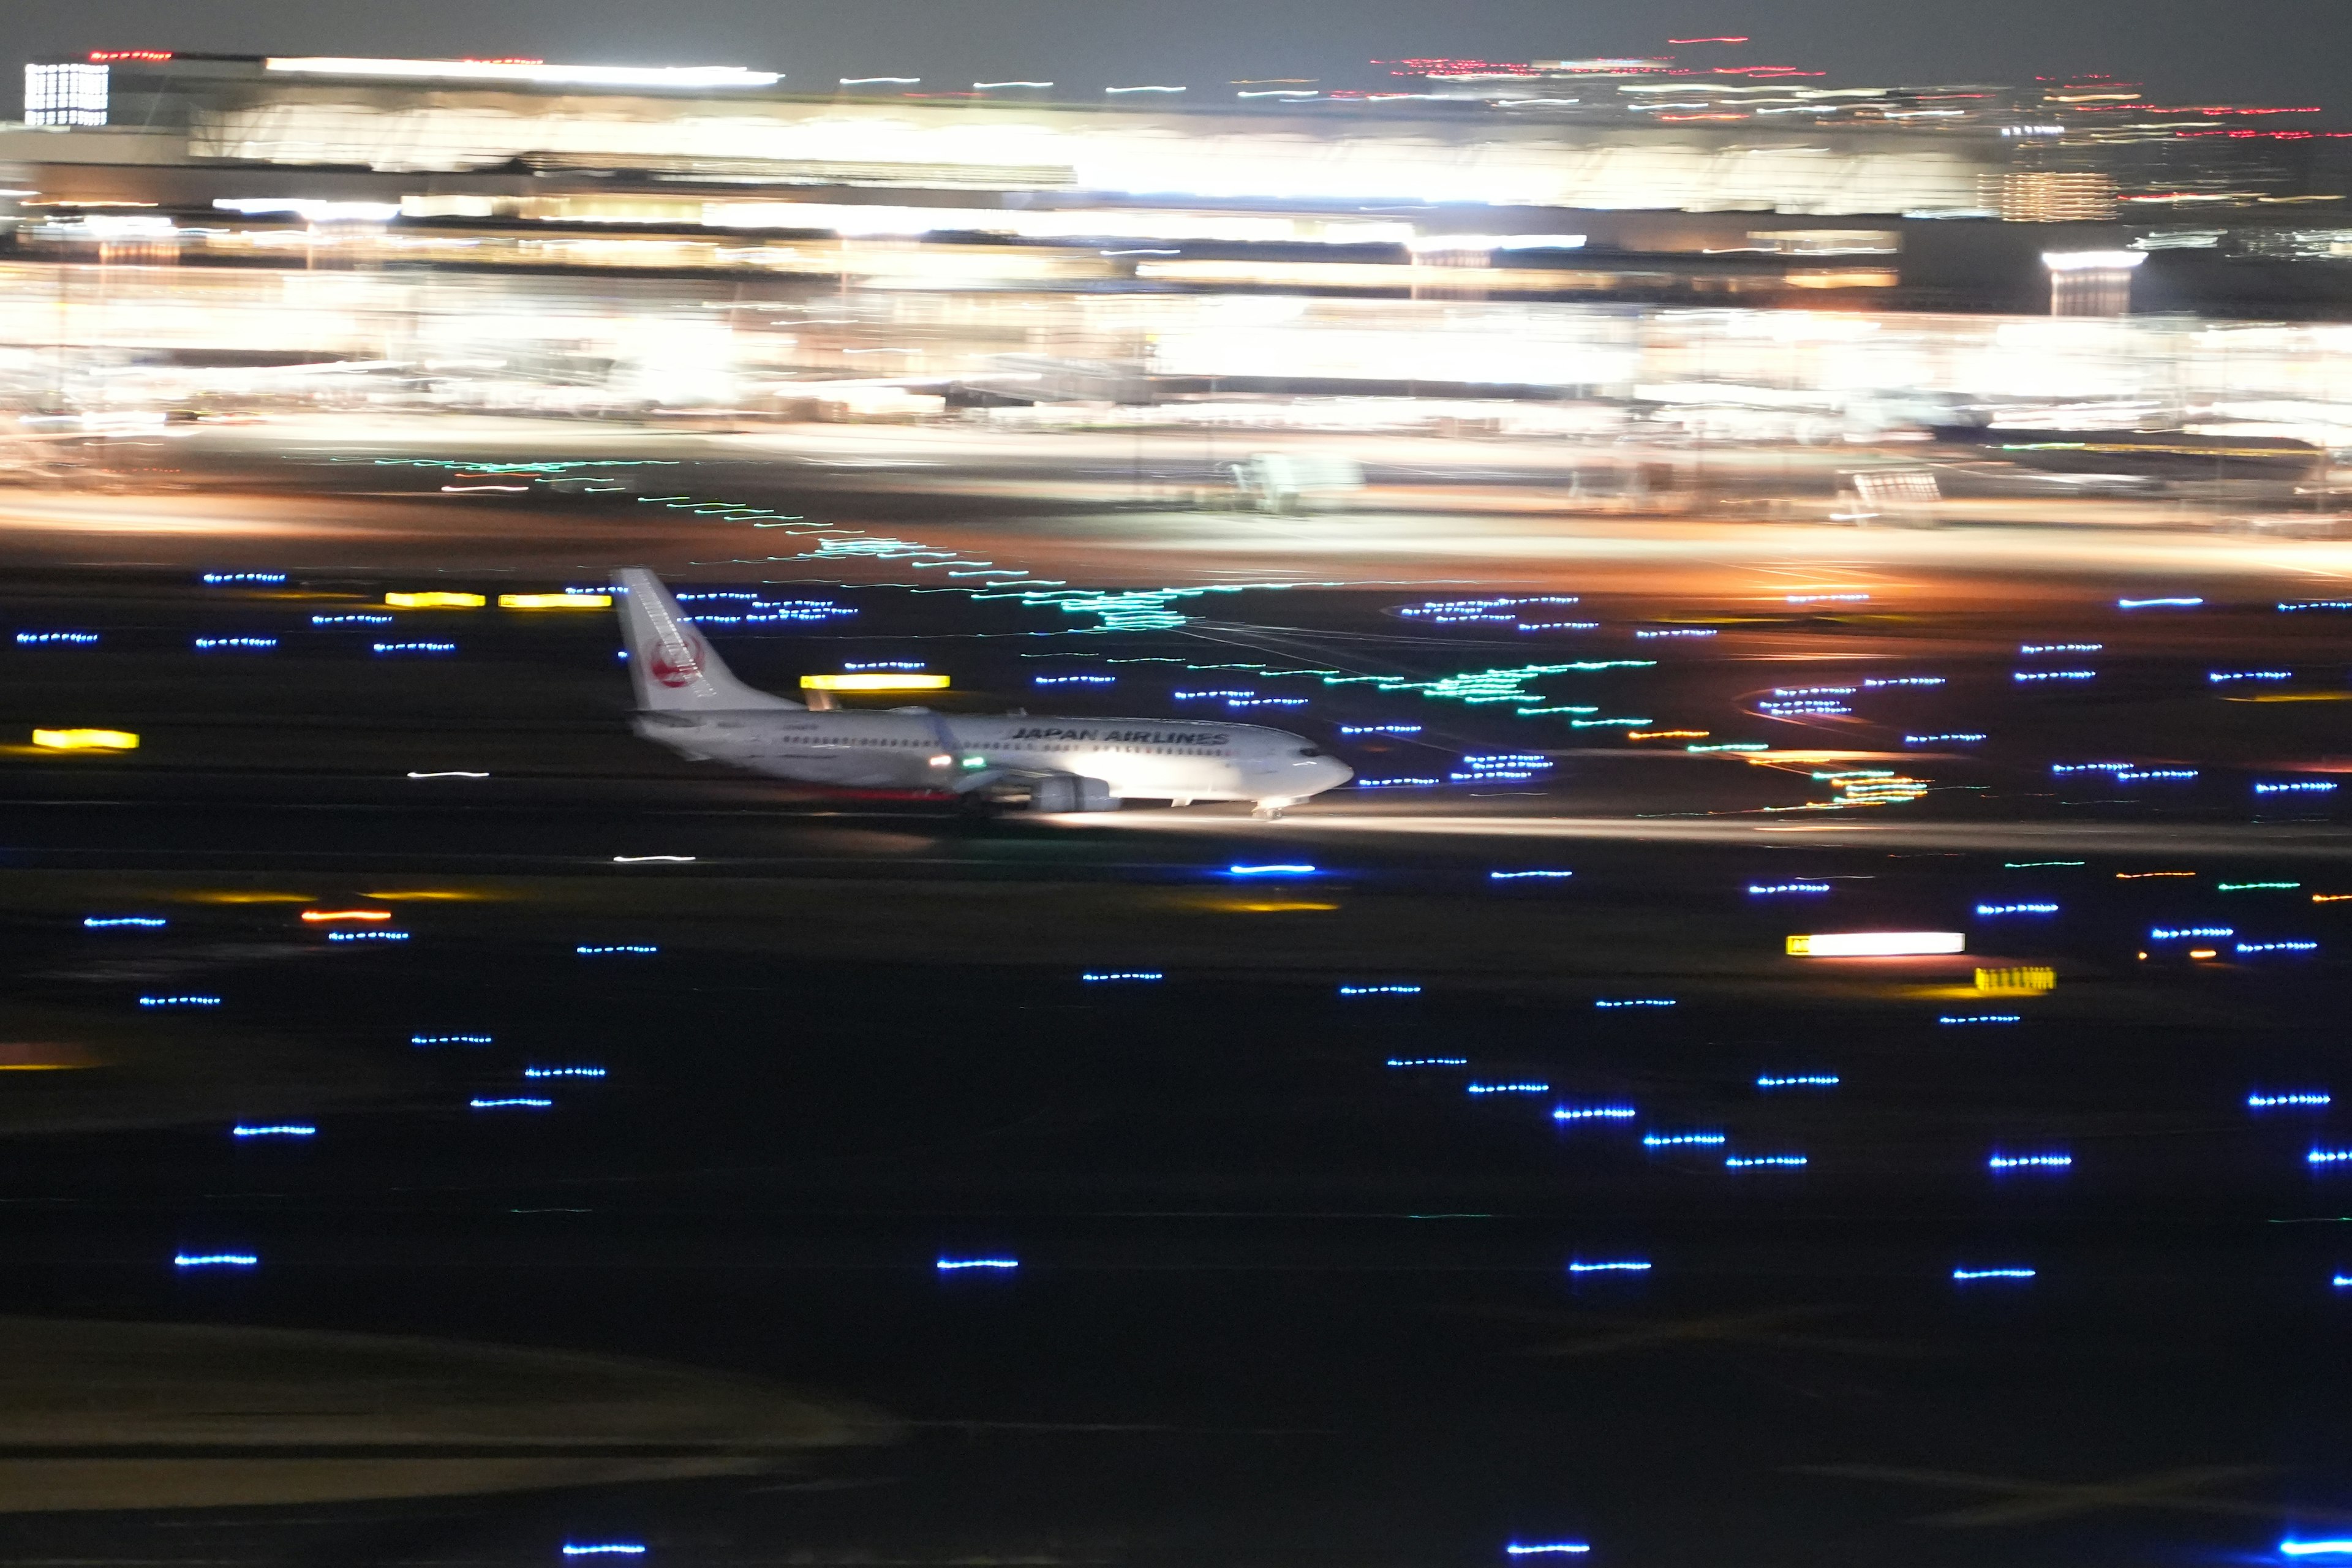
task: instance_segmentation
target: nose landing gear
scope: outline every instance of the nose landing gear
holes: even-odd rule
[[[1255,802],[1252,814],[1255,820],[1268,821],[1278,819],[1285,808],[1294,803],[1293,797],[1268,797]]]

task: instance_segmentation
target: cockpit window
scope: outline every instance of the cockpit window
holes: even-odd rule
[[[1318,747],[1310,746],[1299,749],[1297,754],[1303,757],[1315,758],[1327,754]]]

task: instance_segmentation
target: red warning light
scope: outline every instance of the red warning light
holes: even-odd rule
[[[173,58],[171,51],[140,50],[101,50],[89,52],[88,58],[92,63],[107,63],[127,61],[155,62],[168,61]]]

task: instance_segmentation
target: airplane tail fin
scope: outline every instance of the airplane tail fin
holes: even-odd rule
[[[630,671],[641,711],[696,711],[797,709],[803,705],[749,687],[736,678],[681,610],[656,574],[641,567],[616,570],[614,584],[623,595],[619,610]]]

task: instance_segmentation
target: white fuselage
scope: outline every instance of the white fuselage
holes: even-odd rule
[[[1301,737],[1258,726],[1179,720],[947,715],[919,711],[869,712],[783,710],[640,713],[637,732],[692,757],[714,759],[779,777],[845,788],[961,791],[1005,775],[1066,774],[1103,781],[1113,798],[1255,802],[1299,800],[1348,781],[1352,771]]]

